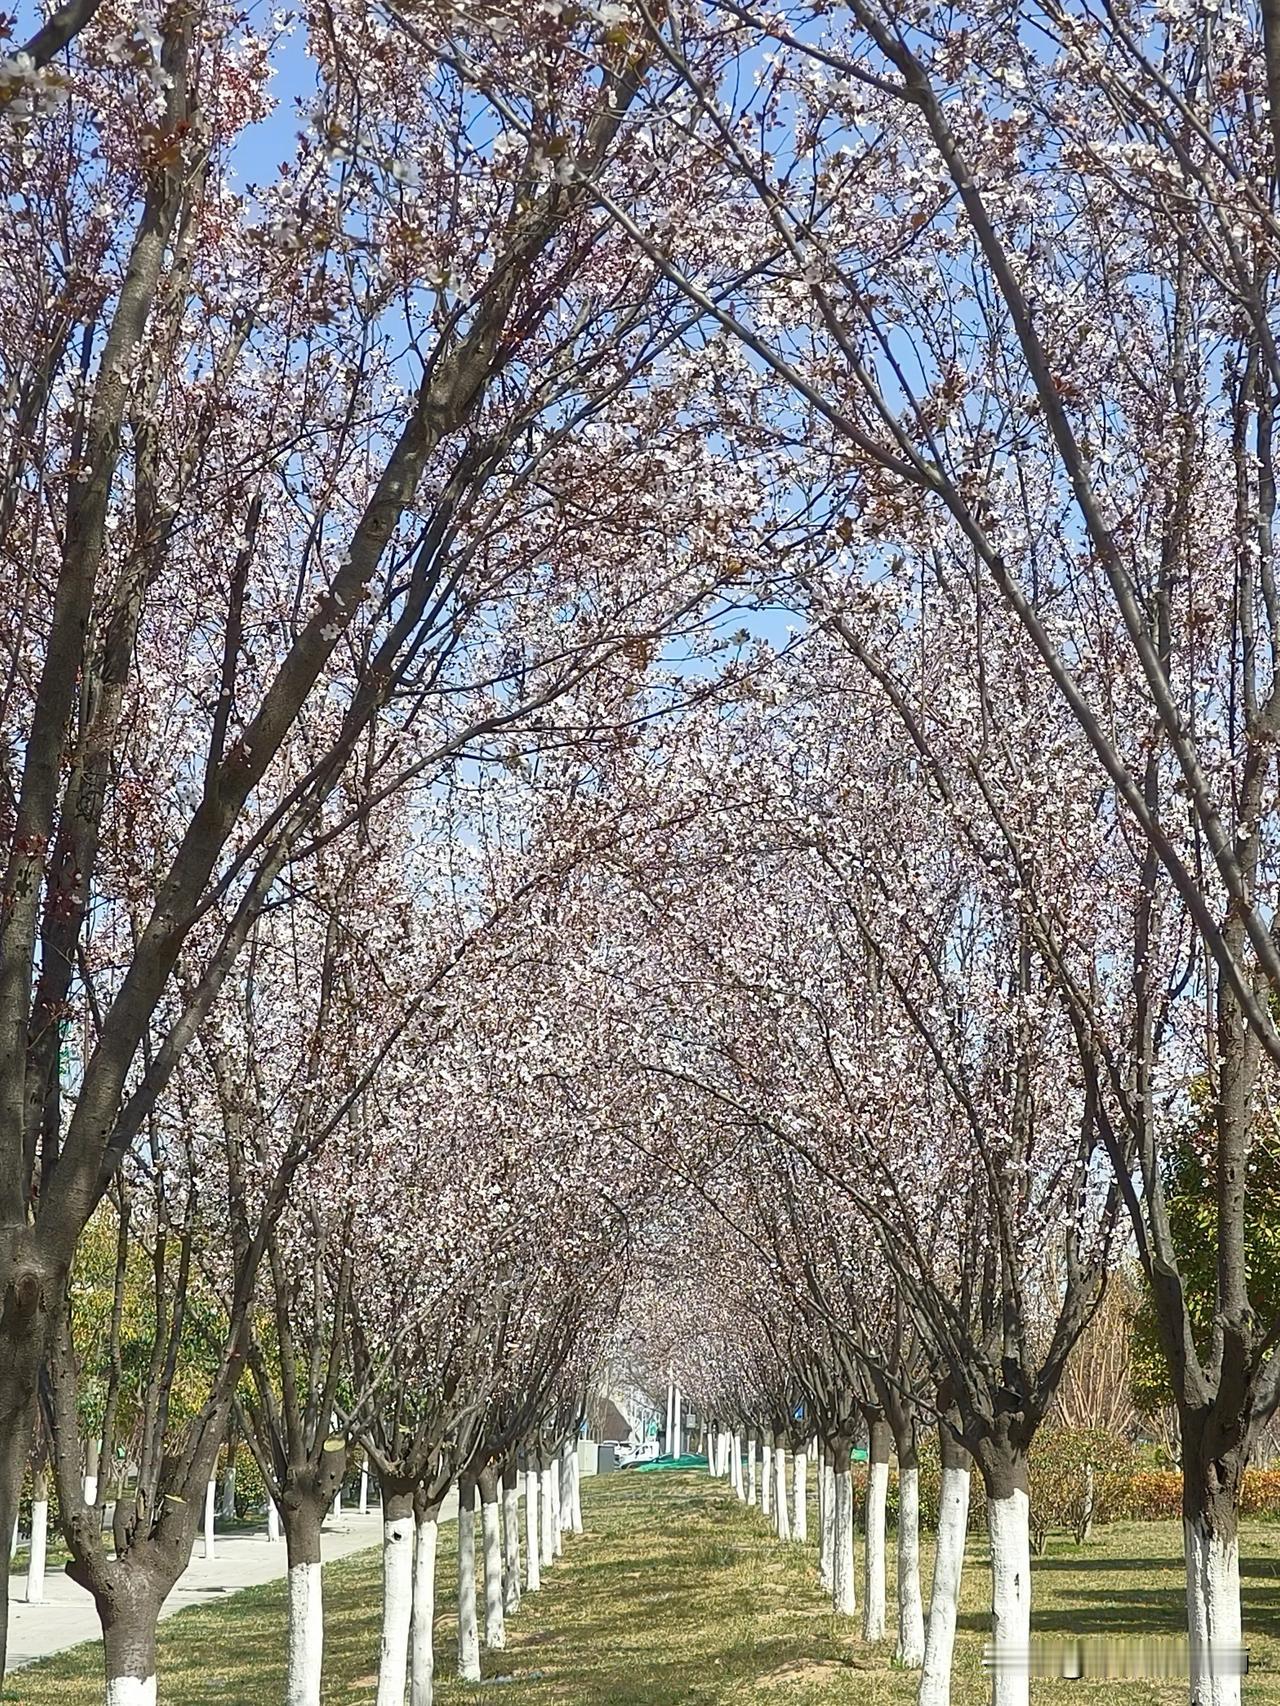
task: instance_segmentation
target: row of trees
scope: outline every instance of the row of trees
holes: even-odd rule
[[[811,1386],[837,1438],[867,1391],[899,1444],[938,1415],[984,1478],[998,1639],[1016,1650],[1029,1630],[1027,1455],[1120,1252],[1139,1262],[1178,1414],[1196,1706],[1234,1706],[1240,1623],[1237,1521],[1243,1469],[1280,1396],[1280,1322],[1262,1249],[1275,1069],[1277,604],[1272,541],[1280,25],[1270,7],[971,7],[930,20],[892,4],[536,7],[324,7],[293,38],[204,4],[112,9],[70,0],[5,62],[0,104],[6,273],[0,963],[0,1530],[10,1528],[38,1408],[52,1439],[74,1563],[121,1634],[116,1670],[146,1685],[145,1624],[190,1547],[200,1494],[235,1405],[286,1510],[291,1472],[322,1479],[331,1435],[362,1439],[406,1521],[446,1440],[458,1474],[481,1416],[507,1451],[570,1334],[559,1300],[584,1317],[622,1285],[610,1252],[681,1235],[659,1189],[694,1191],[752,1273],[733,1345],[800,1337],[778,1364]],[[156,1348],[131,1397],[107,1321],[101,1445],[136,1424],[136,1475],[107,1549],[80,1485],[83,1369],[73,1274],[86,1227],[112,1214],[122,1275],[147,1264]],[[175,1449],[167,1393],[194,1337],[208,1345],[207,1394]],[[287,56],[314,79],[283,166],[270,82]]]

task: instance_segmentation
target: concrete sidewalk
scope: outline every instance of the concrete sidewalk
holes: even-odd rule
[[[36,1606],[25,1603],[25,1571],[9,1574],[9,1665],[12,1670],[81,1643],[100,1640],[99,1620],[91,1596],[56,1568],[50,1568],[45,1580],[45,1602]],[[247,1587],[285,1576],[287,1566],[285,1540],[268,1541],[264,1524],[260,1530],[217,1535],[213,1560],[203,1558],[203,1539],[196,1539],[192,1561],[166,1601],[160,1616],[167,1617],[189,1605],[207,1605]],[[346,1510],[336,1526],[326,1526],[322,1534],[322,1555],[325,1563],[381,1544],[381,1516],[376,1512],[364,1517]],[[441,1515],[456,1518],[456,1496],[451,1496]]]

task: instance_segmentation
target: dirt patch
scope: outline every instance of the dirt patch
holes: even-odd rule
[[[793,1663],[756,1677],[756,1686],[762,1688],[777,1688],[830,1681],[838,1676],[845,1667],[837,1661],[814,1661]]]

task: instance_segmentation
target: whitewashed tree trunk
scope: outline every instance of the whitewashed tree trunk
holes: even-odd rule
[[[215,1557],[215,1530],[216,1496],[217,1490],[215,1481],[210,1480],[206,1487],[203,1528],[204,1542],[204,1558],[209,1561]]]
[[[530,1466],[525,1473],[525,1534],[526,1590],[530,1592],[540,1591],[540,1560],[541,1550],[539,1517],[540,1499],[540,1477],[536,1468]]]
[[[992,1578],[993,1706],[1028,1706],[1030,1695],[1028,1664],[1031,1608],[1029,1498],[1024,1486],[1015,1485],[1012,1489],[1002,1488],[996,1497],[988,1487],[987,1506]]]
[[[407,1679],[409,1634],[412,1611],[415,1526],[411,1495],[406,1493],[384,1494],[383,1549],[383,1612],[376,1706],[404,1706]]]
[[[788,1507],[788,1497],[785,1448],[775,1435],[773,1456],[775,1477],[774,1494],[774,1509],[775,1527],[779,1539],[785,1542],[790,1540],[790,1521]]]
[[[112,1620],[103,1624],[106,1706],[157,1706],[156,1657],[156,1626],[161,1598],[140,1573],[125,1589]]]
[[[682,1390],[677,1384],[673,1393],[673,1450],[676,1457],[683,1456]]]
[[[899,1457],[899,1509],[897,1529],[898,1633],[895,1660],[907,1669],[919,1668],[923,1663],[925,1643],[923,1607],[920,1580],[919,1537],[919,1476],[917,1463]]]
[[[1238,1533],[1223,1534],[1201,1516],[1183,1518],[1187,1584],[1186,1590],[1191,1670],[1191,1706],[1240,1706],[1242,1684],[1236,1667],[1242,1643]]]
[[[575,1534],[583,1534],[584,1528],[581,1500],[581,1466],[576,1440],[570,1444],[570,1487],[571,1501],[569,1517],[569,1530]]]
[[[48,1518],[48,1474],[42,1470],[34,1475],[31,1535],[26,1584],[26,1603],[31,1604],[43,1604],[47,1550]]]
[[[503,1597],[503,1570],[501,1528],[497,1472],[490,1468],[480,1476],[485,1600],[484,1641],[490,1650],[502,1650],[506,1646]]]
[[[286,1676],[286,1706],[319,1706],[323,1661],[323,1623],[322,1564],[317,1560],[290,1565],[288,1572],[288,1642]]]
[[[269,1543],[277,1542],[281,1537],[281,1527],[279,1510],[273,1497],[268,1493],[266,1512],[267,1526],[267,1539]]]
[[[889,1469],[887,1461],[872,1461],[869,1455],[865,1516],[863,1639],[876,1642],[884,1637],[886,1625],[886,1506]]]
[[[773,1454],[771,1440],[767,1437],[762,1442],[761,1508],[765,1518],[771,1518],[773,1509]]]
[[[554,1466],[544,1464],[540,1474],[541,1552],[541,1563],[544,1570],[552,1565],[556,1555],[553,1528],[555,1520],[553,1493],[556,1478]]]
[[[559,1459],[558,1500],[559,1529],[562,1534],[572,1528],[572,1485],[573,1463],[576,1459],[576,1448],[573,1441],[566,1441],[561,1450]]]
[[[923,1670],[918,1700],[919,1706],[949,1706],[954,1641],[966,1537],[971,1476],[967,1455],[954,1446],[955,1461],[946,1461],[951,1454],[944,1445],[939,1512],[932,1591]]]
[[[748,1433],[746,1445],[747,1455],[747,1505],[754,1507],[757,1503],[757,1475],[756,1442],[754,1434]]]
[[[432,1706],[434,1690],[434,1641],[435,1579],[440,1505],[436,1503],[420,1510],[415,1519],[415,1540],[410,1638],[410,1706]]]
[[[504,1610],[509,1616],[519,1612],[521,1594],[521,1562],[518,1472],[513,1458],[504,1471],[502,1503],[503,1514],[504,1562]]]
[[[316,1499],[293,1498],[288,1506],[287,1545],[287,1621],[285,1706],[319,1706],[323,1671],[323,1591],[320,1530],[323,1512]]]
[[[231,1461],[224,1472],[221,1492],[220,1513],[225,1520],[234,1520],[236,1513],[236,1483],[237,1475],[235,1463]]]
[[[459,1505],[457,1543],[457,1585],[458,1633],[457,1675],[463,1681],[479,1681],[481,1677],[479,1638],[477,1620],[475,1540],[475,1482],[468,1477],[459,1480]]]
[[[793,1453],[792,1466],[793,1496],[792,1537],[802,1544],[807,1543],[807,1453],[802,1449]]]
[[[847,1445],[838,1455],[832,1471],[832,1526],[831,1559],[833,1608],[840,1615],[853,1616],[856,1611],[856,1569],[854,1535],[855,1493]]]
[[[673,1439],[674,1435],[673,1422],[674,1394],[674,1384],[669,1371],[666,1394],[666,1414],[664,1448],[664,1454],[669,1457],[673,1455]]]
[[[834,1591],[835,1475],[829,1452],[824,1449],[819,1461],[820,1515],[820,1531],[819,1564],[821,1584],[829,1591]]]
[[[359,1504],[358,1509],[360,1516],[368,1515],[369,1468],[367,1457],[361,1463],[359,1490]]]
[[[553,1459],[550,1479],[551,1501],[551,1537],[553,1556],[558,1559],[563,1554],[563,1522],[561,1502],[561,1486],[560,1465]]]

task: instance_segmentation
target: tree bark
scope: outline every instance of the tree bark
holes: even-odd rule
[[[942,1467],[940,1502],[932,1592],[921,1683],[918,1699],[919,1706],[949,1706],[952,1660],[967,1528],[971,1473],[970,1455],[959,1445],[944,1421],[938,1425]]]
[[[428,1504],[415,1499],[415,1537],[412,1608],[410,1630],[410,1706],[432,1706],[434,1687],[434,1649],[433,1632],[435,1601],[435,1574],[440,1503]]]
[[[1012,1451],[1000,1454],[988,1453],[982,1465],[986,1492],[992,1575],[992,1706],[1029,1706],[1029,1657],[1031,1600],[1029,1499],[1026,1458]]]
[[[782,1434],[775,1431],[773,1446],[774,1480],[773,1500],[775,1527],[779,1539],[785,1542],[790,1540],[790,1524],[788,1508],[786,1466],[785,1446]]]
[[[383,1486],[383,1615],[376,1706],[404,1706],[408,1661],[408,1645],[412,1606],[414,1537],[413,1490],[393,1484]]]
[[[1244,1467],[1244,1453],[1236,1449],[1214,1457],[1201,1416],[1185,1412],[1180,1416],[1183,1444],[1183,1521],[1186,1570],[1186,1593],[1190,1656],[1190,1700],[1193,1706],[1240,1706],[1242,1688],[1239,1666],[1242,1647],[1238,1525],[1239,1503]]]
[[[323,1495],[301,1493],[294,1487],[284,1501],[284,1523],[288,1571],[286,1706],[319,1706],[323,1666],[323,1615],[321,1529],[325,1506]]]
[[[757,1476],[756,1439],[754,1433],[748,1433],[746,1445],[747,1455],[747,1504],[753,1508],[757,1503]]]
[[[773,1451],[771,1439],[766,1435],[762,1441],[761,1506],[763,1515],[768,1519],[772,1519],[773,1503]]]
[[[865,1533],[863,1638],[873,1642],[884,1638],[886,1625],[886,1506],[891,1435],[887,1422],[877,1416],[869,1420],[868,1472],[864,1523]]]
[[[465,1475],[458,1481],[457,1571],[458,1633],[457,1676],[464,1681],[479,1681],[481,1677],[479,1638],[477,1622],[475,1540],[475,1503],[476,1485],[473,1477]]]
[[[540,1568],[541,1556],[539,1506],[540,1476],[531,1459],[525,1475],[525,1531],[526,1591],[535,1593],[541,1589]]]
[[[26,1586],[26,1603],[31,1604],[43,1603],[47,1549],[49,1476],[47,1469],[39,1468],[35,1473],[33,1481],[32,1526]]]
[[[832,1562],[832,1585],[833,1607],[838,1614],[849,1616],[856,1614],[856,1568],[854,1534],[855,1495],[849,1442],[837,1444],[832,1474],[833,1505]]]
[[[923,1664],[925,1644],[924,1616],[920,1580],[919,1539],[919,1477],[917,1453],[914,1442],[905,1442],[898,1450],[899,1504],[897,1531],[898,1636],[895,1660],[906,1668],[915,1669]]]
[[[512,1616],[519,1611],[521,1596],[521,1559],[519,1493],[519,1473],[514,1455],[504,1469],[502,1498],[504,1554],[504,1612]]]
[[[484,1640],[487,1648],[500,1651],[505,1648],[502,1542],[498,1476],[495,1467],[486,1467],[479,1475],[481,1506],[485,1605]]]
[[[807,1453],[803,1448],[793,1452],[792,1465],[793,1495],[792,1535],[795,1540],[803,1544],[807,1543]]]
[[[144,1569],[134,1567],[110,1571],[107,1586],[94,1593],[103,1633],[106,1706],[156,1706],[157,1694],[156,1657],[156,1626],[165,1591]]]
[[[540,1560],[542,1568],[547,1569],[553,1564],[556,1554],[553,1530],[555,1523],[554,1488],[556,1477],[554,1465],[543,1462],[540,1473]]]

